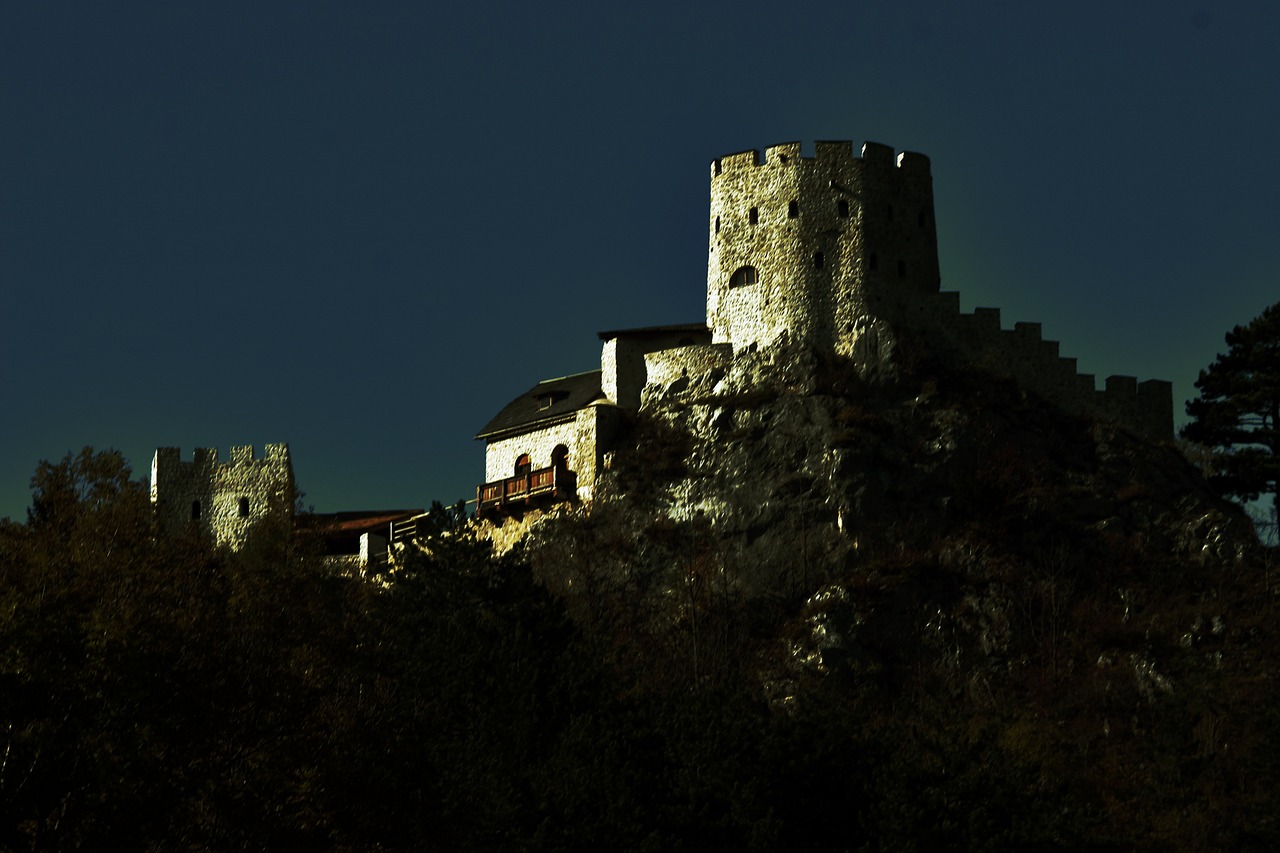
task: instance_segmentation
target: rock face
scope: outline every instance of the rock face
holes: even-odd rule
[[[962,314],[959,293],[940,291],[930,163],[926,156],[867,142],[856,157],[850,142],[815,142],[813,157],[803,156],[797,142],[717,158],[710,167],[706,322],[603,332],[600,371],[547,380],[507,405],[476,437],[486,441],[486,482],[478,491],[478,512],[508,510],[507,494],[523,495],[523,484],[501,482],[518,476],[515,467],[545,468],[558,448],[576,465],[578,496],[595,499],[595,481],[607,454],[626,445],[614,441],[621,416],[663,417],[645,409],[664,394],[679,394],[709,376],[728,377],[727,394],[754,394],[759,382],[787,382],[808,363],[800,345],[857,363],[862,378],[887,383],[898,374],[903,336],[913,339],[917,351],[997,375],[1079,417],[1102,417],[1155,440],[1172,438],[1172,390],[1169,382],[1113,374],[1097,389],[1094,375],[1078,373],[1076,359],[1060,355],[1058,341],[1042,339],[1040,323],[1020,322],[1003,329],[998,308],[981,308]],[[592,395],[579,398],[583,376],[598,376]],[[770,371],[749,356],[768,351],[767,363],[786,367]],[[697,401],[717,399],[715,387],[700,389]]]
[[[684,625],[701,611],[704,626],[717,608],[776,607],[774,629],[787,638],[764,652],[762,686],[779,702],[793,701],[804,678],[839,671],[900,679],[922,666],[951,673],[957,690],[1036,677],[1062,684],[1108,683],[1110,710],[1089,721],[1098,734],[1133,718],[1134,707],[1113,708],[1117,694],[1138,703],[1177,686],[1176,671],[1217,666],[1233,629],[1256,621],[1229,608],[1267,593],[1253,527],[1238,507],[1217,497],[1172,442],[1154,443],[1108,422],[1073,416],[993,375],[903,359],[911,341],[901,338],[859,362],[790,343],[738,354],[726,366],[646,388],[630,451],[618,452],[592,506],[532,523],[521,547],[550,584],[597,599],[627,600],[657,619]]]
[[[1240,507],[1218,498],[1173,442],[1169,383],[1109,376],[1102,391],[1029,322],[1004,330],[994,308],[961,315],[957,295],[938,293],[926,160],[899,157],[897,173],[874,145],[855,166],[827,145],[809,162],[780,145],[761,158],[750,152],[713,163],[707,324],[712,341],[644,353],[646,383],[628,435],[603,459],[592,500],[485,534],[523,553],[545,583],[563,594],[575,617],[638,683],[649,666],[686,671],[691,689],[731,672],[796,721],[815,709],[856,708],[860,720],[900,719],[928,735],[965,719],[962,752],[979,733],[1075,789],[1111,820],[1114,839],[1158,839],[1211,850],[1214,827],[1251,824],[1223,814],[1271,815],[1270,789],[1248,779],[1277,765],[1270,709],[1277,706],[1274,565]],[[1150,827],[1125,825],[1134,814],[1160,815]],[[1159,808],[1130,807],[1155,791]]]
[[[767,588],[805,562],[827,573],[856,565],[864,554],[907,545],[924,548],[957,540],[1027,557],[1062,542],[1080,554],[1110,552],[1118,540],[1139,544],[1148,560],[1244,561],[1255,544],[1250,524],[1237,507],[1214,496],[1198,473],[1171,443],[1152,443],[1111,423],[1072,416],[992,375],[895,361],[890,335],[866,334],[861,341],[882,341],[856,361],[790,343],[740,353],[726,366],[647,387],[631,450],[621,452],[602,482],[600,502],[643,515],[660,515],[674,522],[709,524],[747,588]]]
[[[1127,850],[1139,839],[1161,839],[1150,849],[1213,849],[1215,833],[1264,821],[1273,808],[1269,787],[1249,781],[1273,764],[1276,692],[1275,580],[1246,515],[1215,495],[1172,442],[1153,442],[1110,422],[1071,415],[995,376],[904,357],[915,349],[909,337],[885,335],[895,343],[861,363],[789,343],[740,353],[723,366],[646,387],[630,450],[617,452],[593,503],[527,521],[517,546],[546,584],[563,594],[577,620],[608,649],[625,649],[625,678],[645,679],[637,667],[684,668],[692,686],[739,673],[775,711],[798,719],[835,707],[869,722],[907,717],[919,736],[964,730],[999,743],[999,753],[1037,766],[1045,783],[1068,785],[1100,816],[1098,833]]]

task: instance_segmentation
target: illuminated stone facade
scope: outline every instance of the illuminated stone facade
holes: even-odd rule
[[[849,141],[815,143],[813,156],[803,156],[799,142],[727,155],[711,163],[706,324],[604,332],[598,394],[576,404],[586,415],[549,420],[532,417],[501,431],[487,427],[478,437],[487,440],[486,478],[512,477],[516,458],[544,455],[561,444],[582,467],[578,490],[589,489],[615,430],[586,429],[580,419],[593,420],[604,405],[633,416],[651,396],[646,387],[667,393],[691,376],[726,367],[739,351],[764,349],[783,341],[848,356],[868,374],[891,368],[904,335],[927,343],[937,356],[1009,378],[1072,413],[1109,419],[1154,440],[1172,437],[1172,390],[1169,382],[1111,375],[1099,390],[1092,375],[1076,373],[1076,359],[1060,357],[1058,342],[1042,340],[1039,323],[1016,323],[1012,329],[1002,329],[998,309],[982,308],[962,315],[957,292],[941,292],[930,162],[926,156],[867,142],[856,155]]]
[[[158,448],[153,459],[151,475],[151,499],[161,531],[173,534],[192,527],[210,534],[217,544],[239,548],[261,522],[273,519],[288,523],[292,517],[295,487],[289,449],[286,444],[267,444],[262,458],[255,458],[253,446],[233,446],[229,461],[219,461],[217,449],[196,448],[192,460],[181,460],[179,448]]]

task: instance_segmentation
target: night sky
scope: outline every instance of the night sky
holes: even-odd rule
[[[1173,380],[1177,422],[1198,371],[1223,347],[1222,335],[1280,298],[1280,5],[1272,2],[1072,3],[569,2],[43,2],[16,0],[0,5],[0,513],[24,520],[35,464],[86,446],[120,449],[144,477],[155,446],[212,447],[289,442],[300,487],[317,510],[411,507],[472,496],[483,475],[483,445],[471,438],[501,406],[538,380],[599,367],[598,330],[703,320],[709,164],[720,154],[802,139],[874,140],[932,158],[943,289],[961,291],[962,307],[1000,306],[1005,326],[1033,320],[1088,372]]]

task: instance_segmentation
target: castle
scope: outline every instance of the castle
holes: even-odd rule
[[[1172,388],[1169,382],[1111,375],[1099,391],[1093,375],[1077,373],[1075,358],[1060,357],[1058,341],[1042,340],[1038,323],[1016,323],[1012,329],[1002,329],[998,308],[961,313],[958,292],[941,292],[929,158],[868,141],[855,157],[850,141],[818,142],[811,157],[803,156],[798,142],[728,155],[711,163],[706,323],[601,332],[601,369],[543,381],[508,404],[475,436],[486,443],[486,482],[477,489],[477,511],[482,514],[516,510],[539,501],[592,496],[594,485],[626,422],[640,410],[645,386],[671,387],[689,375],[726,365],[739,351],[769,347],[782,340],[805,343],[871,365],[890,354],[900,333],[915,333],[940,354],[1011,379],[1070,413],[1109,419],[1153,440],[1172,437]]]
[[[295,491],[294,478],[288,447],[283,444],[267,444],[262,458],[255,458],[252,446],[233,447],[229,462],[219,462],[217,449],[197,448],[191,461],[181,460],[179,448],[158,448],[153,458],[151,474],[151,501],[160,530],[171,535],[192,524],[210,533],[218,544],[238,547],[244,543],[254,527],[265,520],[291,515]]]
[[[813,157],[803,156],[798,142],[728,155],[711,163],[706,322],[600,332],[601,360],[597,370],[541,381],[501,409],[475,437],[486,442],[485,482],[477,488],[476,514],[502,514],[552,500],[591,500],[608,457],[644,405],[646,388],[676,389],[687,377],[728,365],[737,354],[793,341],[842,355],[869,369],[889,361],[902,334],[913,334],[940,355],[1010,379],[1069,413],[1111,420],[1155,441],[1172,437],[1172,390],[1169,382],[1111,375],[1099,391],[1093,375],[1077,373],[1075,358],[1060,357],[1058,341],[1042,340],[1038,322],[1002,327],[998,308],[961,313],[958,292],[941,292],[929,159],[868,141],[856,157],[850,142],[816,142]],[[230,463],[218,463],[216,450],[196,449],[194,461],[182,461],[176,448],[157,449],[152,470],[152,498],[161,529],[174,530],[193,523],[212,534],[218,543],[239,547],[255,524],[278,513],[292,514],[294,486],[287,445],[267,445],[263,459],[254,459],[252,447],[233,447]],[[421,509],[335,514],[322,521],[332,539],[358,537],[354,560],[367,564],[391,542],[413,535]]]
[[[342,512],[294,517],[296,490],[290,453],[287,444],[266,444],[262,457],[255,457],[253,446],[233,446],[228,461],[220,461],[216,448],[195,448],[192,460],[182,460],[179,447],[158,447],[152,462],[150,496],[159,531],[171,536],[193,528],[209,536],[216,545],[238,550],[247,542],[254,529],[267,520],[279,522],[291,529],[302,524],[319,539],[331,564],[361,568],[386,562],[388,545],[397,528],[404,533],[416,530],[415,520],[424,516],[421,509]]]

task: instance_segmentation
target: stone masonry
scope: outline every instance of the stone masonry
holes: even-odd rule
[[[1097,390],[1093,376],[1076,374],[1076,359],[1060,357],[1058,342],[1042,340],[1039,323],[1016,323],[1011,330],[1002,329],[998,309],[982,308],[962,315],[957,292],[941,292],[929,160],[923,155],[865,142],[860,156],[853,156],[851,142],[815,142],[815,156],[802,158],[798,142],[721,157],[712,163],[706,319],[716,343],[731,343],[734,349],[768,345],[782,336],[866,360],[892,346],[897,332],[913,332],[939,353],[1009,378],[1071,412],[1114,420],[1152,439],[1172,437],[1172,388],[1169,382],[1113,375]]]
[[[486,452],[486,482],[492,482],[513,476],[517,460],[522,456],[528,456],[532,469],[551,467],[556,447],[563,447],[567,453],[568,467],[578,475],[578,497],[590,500],[603,453],[610,447],[608,426],[612,413],[597,406],[587,406],[556,422],[540,426],[537,430],[491,441]]]
[[[616,331],[599,332],[598,337],[603,341],[601,361],[603,395],[620,407],[633,414],[640,408],[642,391],[647,383],[654,380],[645,367],[650,354],[671,351],[686,351],[692,347],[710,342],[710,333],[706,325],[696,324]]]
[[[957,292],[941,292],[929,158],[868,141],[856,156],[850,141],[818,141],[810,158],[794,142],[728,155],[711,163],[706,323],[603,332],[599,397],[580,401],[578,412],[504,431],[485,430],[487,481],[511,477],[517,457],[528,453],[535,467],[548,464],[552,449],[563,444],[578,475],[579,495],[586,498],[622,419],[636,415],[652,390],[676,389],[693,376],[727,366],[737,352],[764,348],[784,340],[847,355],[869,374],[893,361],[895,351],[906,334],[923,343],[937,356],[1003,376],[1072,413],[1111,420],[1151,439],[1172,437],[1172,388],[1169,382],[1111,375],[1099,390],[1092,375],[1077,373],[1075,358],[1061,357],[1057,341],[1042,340],[1040,324],[1020,322],[1003,329],[998,308],[981,308],[963,315]],[[601,412],[610,411],[609,429],[601,428]]]
[[[706,318],[715,342],[731,342],[735,348],[769,344],[785,329],[794,339],[848,353],[859,320],[877,313],[886,297],[893,298],[904,292],[937,293],[939,281],[929,161],[924,155],[905,153],[895,159],[892,148],[874,143],[864,144],[862,157],[853,157],[850,142],[817,142],[813,159],[802,157],[799,142],[769,147],[763,159],[753,150],[718,159],[712,163]],[[753,271],[749,280],[738,274]]]
[[[153,459],[151,477],[151,499],[161,531],[173,534],[192,526],[211,535],[217,544],[237,548],[243,544],[255,526],[269,519],[289,520],[292,516],[295,488],[289,449],[286,444],[267,444],[262,458],[255,458],[253,446],[232,447],[230,461],[219,462],[217,449],[197,448],[191,461],[181,460],[179,448],[158,448]]]

